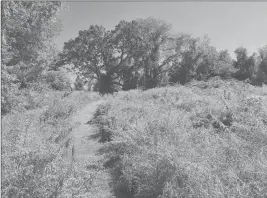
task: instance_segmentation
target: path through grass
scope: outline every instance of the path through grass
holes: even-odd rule
[[[103,101],[101,100],[89,104],[75,115],[73,118],[73,122],[79,126],[73,131],[71,143],[71,146],[69,147],[68,154],[69,159],[72,166],[72,173],[68,180],[65,182],[70,184],[65,186],[71,187],[72,191],[70,194],[75,197],[84,197],[107,198],[112,198],[111,191],[109,185],[110,178],[109,174],[103,167],[103,157],[97,153],[101,145],[93,136],[98,133],[97,127],[87,123],[93,118],[95,112],[97,108]]]

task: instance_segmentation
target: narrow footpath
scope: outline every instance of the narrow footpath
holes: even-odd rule
[[[92,119],[97,108],[103,101],[101,100],[89,104],[84,108],[77,113],[73,118],[73,122],[78,125],[73,132],[72,137],[72,146],[69,153],[70,154],[73,171],[71,172],[78,172],[84,174],[82,177],[88,177],[89,173],[91,176],[91,180],[85,180],[83,185],[88,185],[88,190],[81,192],[77,192],[76,197],[109,198],[114,198],[111,193],[111,190],[109,186],[110,178],[108,171],[103,168],[103,156],[99,155],[98,151],[101,146],[97,139],[91,138],[98,132],[97,127],[87,123]]]

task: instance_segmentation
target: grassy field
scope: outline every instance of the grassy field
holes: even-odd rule
[[[136,90],[118,93],[114,96],[106,96],[107,102],[100,106],[95,115],[94,122],[98,124],[100,128],[101,139],[104,143],[101,152],[106,155],[105,167],[110,169],[113,179],[112,186],[116,197],[152,198],[159,197],[163,198],[188,197],[233,197],[238,198],[267,197],[267,87],[254,87],[248,84],[231,80],[225,81],[214,79],[208,82],[192,82],[185,86],[178,86],[152,89],[147,91],[140,91]]]
[[[104,197],[102,186],[109,186],[113,191],[114,196],[118,198],[143,198],[218,197],[263,198],[267,197],[267,86],[255,87],[248,84],[232,80],[226,81],[215,78],[207,82],[201,81],[194,81],[184,86],[179,85],[152,89],[145,91],[137,90],[123,91],[110,95],[100,96],[96,93],[79,91],[67,92],[54,91],[41,93],[33,92],[25,94],[25,98],[20,98],[16,112],[10,113],[2,117],[2,197],[86,197],[84,192],[80,190],[84,185],[88,187],[87,191]],[[95,124],[99,126],[99,142],[88,144],[86,148],[95,145],[96,149],[100,148],[99,155],[104,157],[103,165],[97,162],[97,171],[85,171],[77,165],[70,169],[66,160],[66,149],[70,147],[69,134],[77,127],[73,121],[73,115],[80,112],[89,104],[100,99],[103,102],[96,111],[93,120],[88,124]],[[107,181],[106,177],[100,178],[108,169],[110,173],[111,181]],[[99,181],[91,181],[97,177]],[[104,185],[101,181],[109,183]]]
[[[63,183],[70,176],[70,171],[66,157],[66,151],[69,146],[69,135],[76,126],[72,121],[72,116],[86,105],[91,102],[101,98],[97,93],[81,92],[60,92],[53,91],[42,93],[32,92],[27,94],[27,98],[19,98],[23,103],[18,106],[17,111],[6,115],[2,117],[2,146],[1,159],[2,178],[1,193],[2,197],[71,197],[66,190],[64,193]],[[25,110],[26,106],[28,110]]]

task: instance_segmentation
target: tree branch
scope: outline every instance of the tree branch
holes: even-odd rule
[[[177,54],[173,54],[175,55],[170,56],[165,60],[163,62],[158,68],[159,70],[161,68],[168,63],[175,57],[177,56]]]
[[[113,84],[116,84],[122,86],[124,85],[119,82],[114,81]]]

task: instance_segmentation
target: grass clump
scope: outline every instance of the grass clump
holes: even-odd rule
[[[103,145],[102,151],[107,155],[106,167],[110,169],[113,176],[112,186],[117,197],[134,197],[138,198],[173,197],[267,197],[267,126],[265,121],[267,110],[266,90],[230,80],[231,81],[206,82],[217,85],[204,88],[190,85],[153,89],[142,92],[135,91],[118,93],[116,97],[110,99],[108,105],[100,108],[105,109],[98,118],[100,125],[107,127],[110,132],[111,141]]]

